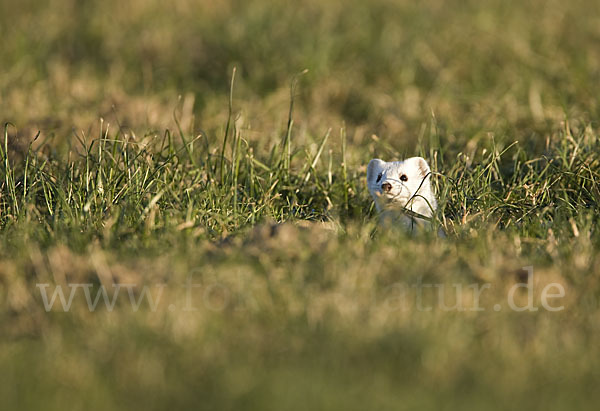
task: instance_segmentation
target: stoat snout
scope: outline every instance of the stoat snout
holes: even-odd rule
[[[392,188],[392,185],[389,183],[386,182],[381,185],[381,190],[382,188],[383,192],[390,192]]]

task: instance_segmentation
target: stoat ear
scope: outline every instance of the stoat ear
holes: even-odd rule
[[[417,171],[419,175],[423,177],[423,178],[428,176],[431,172],[430,168],[427,162],[424,158],[420,157],[414,157],[407,160],[414,164]]]
[[[372,159],[369,163],[367,169],[367,182],[372,182],[372,180],[376,178],[383,166],[386,162],[380,159]]]

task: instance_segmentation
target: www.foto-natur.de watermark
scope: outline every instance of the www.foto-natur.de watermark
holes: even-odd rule
[[[224,310],[233,306],[237,309],[256,305],[258,297],[245,280],[244,285],[236,286],[229,281],[194,282],[190,275],[186,282],[177,286],[179,293],[168,295],[173,301],[165,301],[164,292],[169,286],[163,283],[146,285],[115,283],[109,289],[103,285],[95,286],[90,283],[71,283],[66,285],[36,284],[45,310],[49,311],[70,312],[75,301],[84,302],[90,313],[100,309],[111,312],[116,308],[137,311],[144,307],[153,312],[164,309],[171,311],[193,312],[203,309],[216,312]],[[420,278],[414,283],[397,282],[380,290],[374,290],[369,301],[389,311],[412,310],[425,312],[432,311],[495,311],[510,310],[516,312],[531,312],[542,310],[553,312],[565,310],[562,300],[566,294],[564,286],[559,283],[549,283],[539,287],[538,293],[534,294],[533,266],[523,267],[527,275],[527,281],[513,284],[508,289],[501,300],[496,299],[493,305],[485,305],[482,301],[484,296],[493,290],[494,283],[449,284],[445,283],[427,283]],[[346,297],[363,292],[357,285],[357,288],[343,291]],[[334,304],[338,295],[334,292],[331,299]],[[306,286],[306,293],[311,292],[314,287]],[[175,294],[179,298],[172,298]]]

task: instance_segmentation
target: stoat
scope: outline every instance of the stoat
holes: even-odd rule
[[[367,187],[374,200],[377,209],[381,214],[382,223],[386,224],[398,220],[411,229],[418,225],[429,225],[429,221],[437,208],[437,202],[430,183],[431,170],[426,160],[420,157],[412,157],[403,161],[387,162],[380,159],[374,159],[369,162],[367,170]]]

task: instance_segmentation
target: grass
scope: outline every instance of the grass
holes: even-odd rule
[[[568,2],[456,1],[309,1],[293,6],[269,0],[202,2],[114,1],[97,2],[22,2],[0,5],[1,60],[5,68],[0,76],[0,307],[0,395],[8,408],[29,409],[430,409],[595,409],[599,399],[598,300],[600,290],[598,212],[600,186],[598,5],[590,0]],[[415,236],[380,226],[365,184],[366,165],[371,158],[397,159],[423,155],[431,165],[439,206],[436,222],[448,234],[445,239],[426,233]],[[513,287],[527,280],[532,266],[531,292]],[[532,304],[537,310],[510,310],[511,294],[518,308]],[[565,292],[544,307],[543,295]]]

